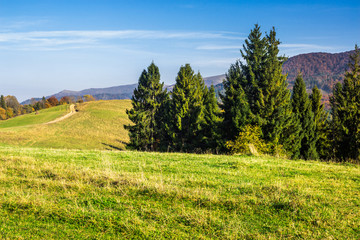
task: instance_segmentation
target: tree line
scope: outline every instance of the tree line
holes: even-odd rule
[[[240,51],[243,61],[238,60],[230,66],[223,83],[225,92],[220,95],[220,102],[216,99],[214,86],[207,88],[200,73],[195,73],[189,64],[180,67],[173,90],[169,93],[160,81],[159,68],[152,62],[149,67],[142,72],[132,98],[132,109],[126,111],[133,124],[124,126],[129,130],[130,142],[128,146],[134,149],[148,151],[210,152],[215,153],[221,152],[240,153],[256,152],[278,156],[307,159],[334,159],[343,161],[360,159],[360,49],[355,45],[355,54],[351,56],[349,65],[350,69],[345,75],[345,80],[334,87],[331,99],[331,112],[325,112],[321,92],[315,85],[309,95],[300,72],[297,77],[292,92],[288,88],[287,76],[282,73],[282,65],[287,59],[279,54],[279,40],[273,27],[269,33],[262,34],[259,24],[254,26]]]
[[[93,101],[96,99],[91,95],[85,95],[76,99],[72,96],[64,96],[59,100],[54,96],[50,97],[47,99],[44,97],[40,100],[31,99],[30,104],[21,105],[18,101],[16,97],[11,95],[7,96],[1,95],[0,98],[0,120],[4,120],[12,118],[21,115],[36,112],[43,109],[54,107],[60,105],[74,103],[79,103]]]

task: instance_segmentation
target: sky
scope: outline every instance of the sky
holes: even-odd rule
[[[190,63],[195,72],[200,72],[203,77],[225,74],[232,63],[241,58],[240,49],[255,24],[259,24],[265,35],[274,25],[280,42],[280,53],[288,57],[303,53],[316,52],[325,52],[334,53],[353,50],[355,45],[360,43],[360,1],[315,1],[244,1],[224,0],[220,1],[206,0],[191,1],[131,0],[126,1],[118,0],[0,0],[0,94],[16,96],[21,101],[34,97],[48,96],[63,90],[80,90],[88,88],[101,88],[136,83],[143,69],[147,68],[153,61],[160,69],[161,81],[167,84],[173,84],[180,66]]]

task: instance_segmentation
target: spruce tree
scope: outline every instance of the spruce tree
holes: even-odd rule
[[[132,109],[126,111],[129,118],[135,125],[128,125],[125,127],[129,130],[130,142],[130,146],[136,149],[148,151],[149,150],[153,151],[157,149],[156,143],[159,138],[158,122],[156,120],[156,116],[164,99],[166,99],[166,90],[163,90],[163,83],[160,83],[160,75],[158,67],[152,62],[147,69],[143,71],[139,79],[138,86],[134,91],[132,98]]]
[[[213,85],[211,85],[210,89],[206,88],[204,90],[204,121],[202,129],[202,150],[209,150],[213,152],[218,152],[219,148],[221,145],[220,126],[221,120],[221,114],[219,106],[216,97],[215,93],[215,89]]]
[[[301,75],[299,74],[296,79],[293,89],[292,104],[293,111],[296,117],[300,120],[301,128],[299,136],[299,140],[301,141],[301,146],[298,152],[294,154],[294,156],[306,159],[316,159],[318,156],[316,150],[316,139],[315,135],[316,127],[314,120],[314,115],[312,111],[311,104],[309,97],[306,91],[306,86],[304,81]]]
[[[259,26],[255,25],[245,42],[241,51],[244,63],[238,62],[230,67],[226,81],[224,83],[225,94],[222,98],[223,103],[222,107],[224,111],[224,137],[228,140],[233,140],[238,134],[240,129],[247,124],[258,125],[261,129],[263,139],[270,143],[274,154],[283,148],[291,153],[296,148],[297,142],[297,136],[299,129],[298,124],[298,120],[293,117],[291,105],[291,97],[290,92],[287,88],[288,84],[285,75],[282,74],[282,66],[286,58],[279,55],[279,51],[278,47],[280,42],[276,37],[276,33],[274,28],[263,38]],[[230,130],[227,126],[231,126]]]
[[[341,135],[340,137],[341,127],[342,123],[338,113],[338,106],[343,105],[345,105],[345,102],[344,97],[342,93],[342,85],[339,81],[334,87],[332,91],[332,96],[330,97],[331,113],[331,119],[330,126],[331,136],[330,141],[331,139],[331,149],[332,149],[330,158],[335,159],[339,157],[341,160],[341,154],[339,154],[339,150],[341,150],[340,144],[341,142]]]
[[[327,112],[324,109],[324,104],[321,103],[322,95],[320,91],[316,85],[315,85],[312,90],[310,97],[312,107],[312,111],[314,115],[314,120],[316,128],[315,134],[316,144],[316,148],[320,158],[322,159],[326,159],[330,157],[330,145],[331,147],[329,127],[328,116]]]
[[[259,24],[255,24],[255,27],[251,31],[243,46],[243,50],[240,50],[241,55],[245,62],[244,63],[240,62],[241,70],[244,76],[240,82],[245,93],[251,110],[255,117],[256,124],[261,126],[262,120],[259,114],[261,106],[263,106],[263,95],[262,91],[263,87],[261,85],[264,73],[263,65],[266,60],[267,56],[267,40],[262,35]]]
[[[344,81],[342,85],[338,84],[334,89],[334,93],[331,99],[333,124],[333,132],[334,145],[336,149],[336,157],[343,160],[352,159],[360,160],[360,50],[356,44],[354,54],[350,56],[349,70],[345,75]]]
[[[246,93],[243,88],[243,84],[246,80],[246,79],[242,71],[240,62],[239,61],[231,65],[226,76],[226,78],[223,83],[225,93],[220,95],[222,102],[220,106],[222,110],[222,114],[223,120],[221,126],[222,138],[224,142],[228,140],[235,140],[242,128],[251,123],[252,119],[252,115]]]
[[[201,128],[204,123],[204,91],[205,85],[200,73],[195,74],[190,65],[186,64],[185,66],[181,66],[176,79],[176,83],[171,94],[172,99],[171,104],[171,110],[173,122],[170,134],[172,138],[173,150],[180,151],[190,152],[194,151],[201,146]]]
[[[5,97],[2,95],[1,94],[0,101],[0,107],[6,110],[7,106],[6,107]]]
[[[275,148],[274,151],[279,145],[285,147],[289,152],[295,147],[291,144],[291,140],[297,136],[297,124],[293,117],[291,107],[291,96],[290,92],[287,88],[288,84],[286,77],[282,72],[282,66],[286,59],[285,57],[279,55],[279,47],[280,42],[276,37],[276,32],[274,28],[266,36],[266,44],[267,54],[262,65],[263,72],[261,78],[259,79],[258,86],[261,98],[258,99],[256,105],[259,106],[258,118],[262,120],[261,128],[263,133],[263,138]]]

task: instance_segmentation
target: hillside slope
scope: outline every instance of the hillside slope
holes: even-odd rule
[[[17,117],[6,120],[1,120],[0,123],[0,132],[2,129],[11,128],[30,127],[33,125],[41,124],[49,122],[58,118],[66,114],[69,110],[69,105],[61,105],[59,106],[53,107],[48,109],[44,109],[37,112],[39,113],[33,113],[17,116]]]
[[[348,64],[350,59],[349,56],[355,52],[353,51],[346,52],[332,54],[330,53],[323,53],[321,52],[317,53],[301,54],[290,58],[284,63],[283,68],[283,72],[288,74],[288,81],[291,87],[294,84],[296,77],[299,72],[301,73],[308,89],[310,89],[316,85],[326,93],[330,93],[334,84],[338,82],[343,80],[344,75],[348,68]]]
[[[102,101],[88,102],[80,105],[80,111],[76,114],[59,122],[51,124],[41,124],[47,121],[34,120],[30,121],[20,121],[20,119],[15,123],[5,125],[0,121],[0,141],[1,145],[29,146],[58,148],[81,149],[125,149],[124,143],[129,139],[127,131],[123,127],[124,124],[130,124],[125,111],[126,109],[131,108],[131,104],[130,100],[112,100],[110,101]],[[48,119],[48,121],[55,119],[47,116],[52,112],[42,111],[34,117],[38,119]],[[22,116],[30,118],[34,116]]]

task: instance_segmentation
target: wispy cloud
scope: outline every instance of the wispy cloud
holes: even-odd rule
[[[199,46],[195,49],[200,50],[227,50],[240,49],[243,47],[240,45],[202,45],[204,46]]]
[[[322,51],[331,52],[337,50],[337,48],[332,46],[326,46],[322,45],[312,44],[294,43],[296,44],[283,44],[279,45],[279,47],[281,51],[282,52],[289,56],[293,56],[299,54],[305,53]]]
[[[193,40],[216,39],[233,39],[238,38],[235,33],[213,32],[187,32],[165,31],[130,30],[119,30],[117,31],[43,31],[21,32],[0,32],[0,45],[6,45],[17,46],[27,44],[37,47],[52,47],[59,46],[63,47],[66,46],[73,47],[79,44],[81,47],[88,46],[94,46],[109,40],[172,40]]]
[[[324,46],[312,44],[282,44],[278,46],[281,48],[294,48],[311,49],[317,49],[328,50],[334,48],[329,46]]]

